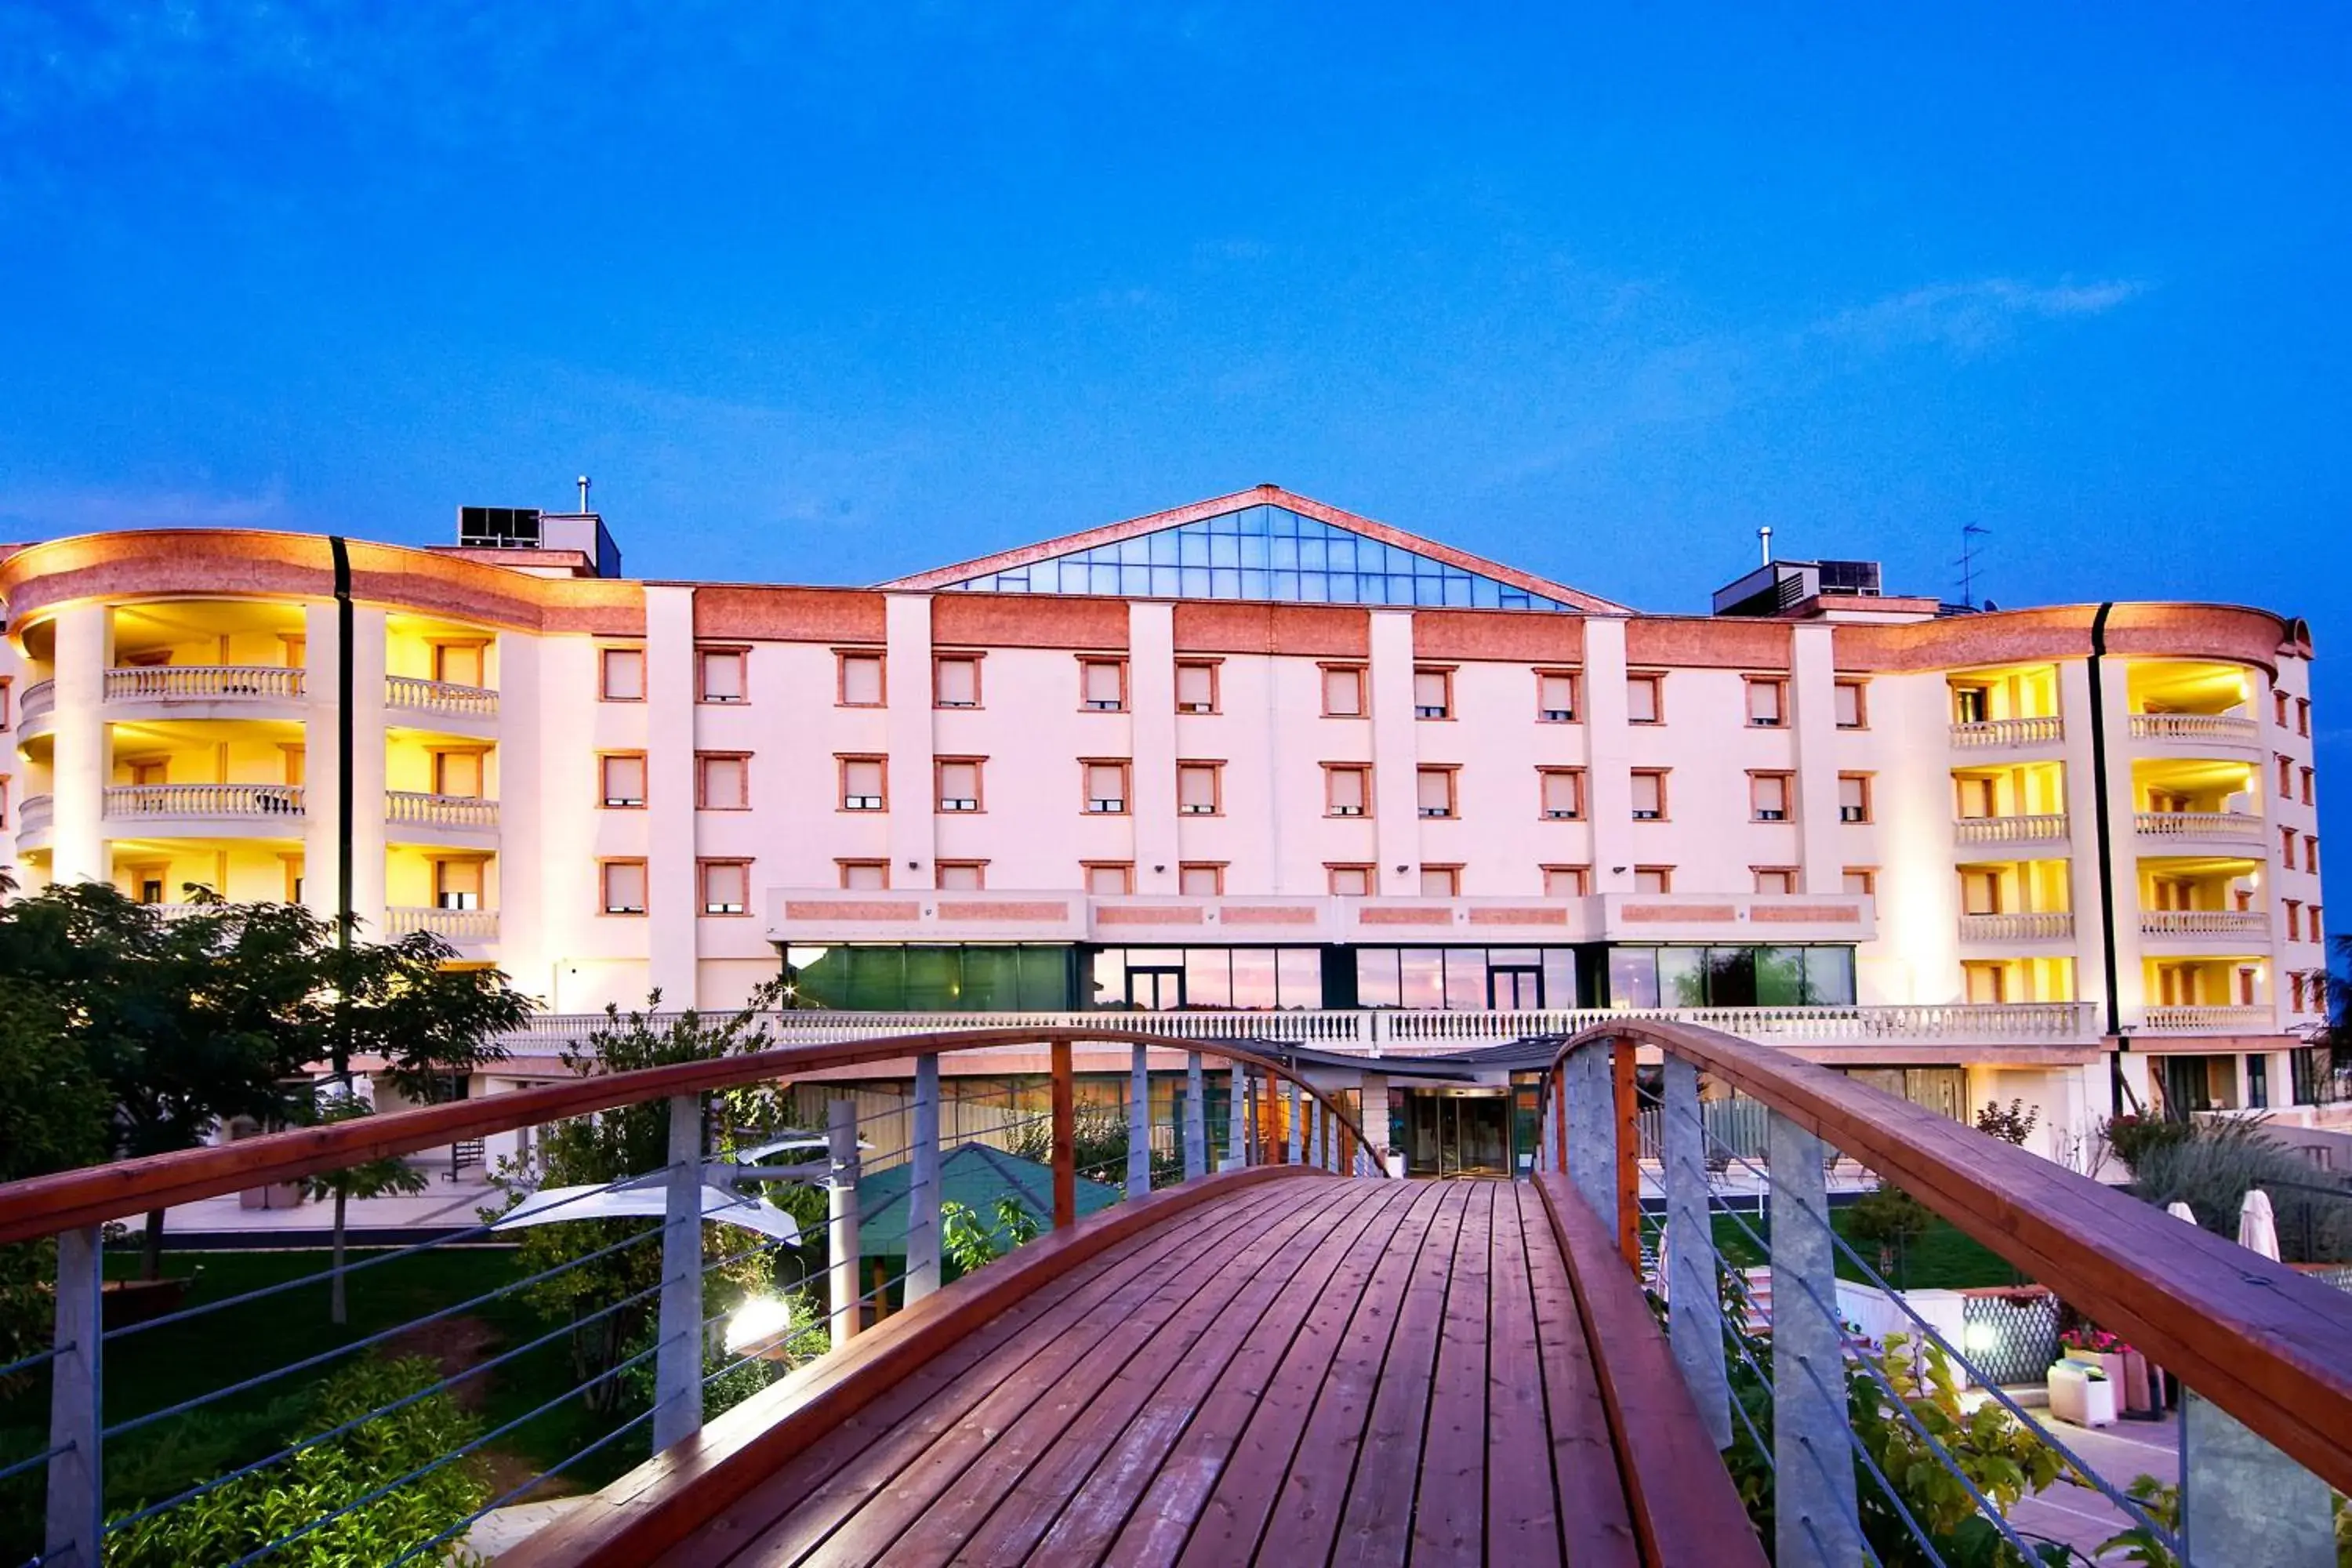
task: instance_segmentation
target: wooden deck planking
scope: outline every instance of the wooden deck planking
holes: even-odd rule
[[[1122,1243],[1003,1313],[790,1458],[701,1535],[659,1560],[666,1568],[801,1563],[1038,1563],[1044,1568],[1234,1563],[1633,1563],[1643,1560],[1575,1279],[1550,1215],[1532,1187],[1501,1181],[1395,1184],[1296,1177],[1234,1194]]]
[[[690,1540],[660,1560],[664,1568],[709,1568],[760,1549],[794,1554],[810,1547],[870,1498],[880,1483],[988,1396],[1000,1378],[1014,1373],[1033,1357],[1051,1354],[1063,1335],[1099,1317],[1139,1274],[1183,1268],[1195,1248],[1264,1214],[1297,1208],[1299,1198],[1276,1185],[1185,1215],[1115,1249],[1003,1314],[785,1464]]]

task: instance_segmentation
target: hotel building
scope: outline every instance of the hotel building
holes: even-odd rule
[[[355,913],[375,932],[432,930],[568,1016],[639,1003],[728,1006],[780,973],[794,986],[787,1030],[1124,1010],[1173,1034],[1255,1035],[1308,1048],[1391,1105],[1399,1144],[1423,1150],[1453,1098],[1496,1096],[1492,1120],[1444,1138],[1507,1141],[1504,1068],[1415,1082],[1409,1059],[1486,1051],[1616,1010],[1666,1008],[1832,1063],[1963,1118],[1993,1099],[2038,1104],[2052,1153],[2112,1108],[2289,1108],[2320,1099],[2324,958],[2306,630],[2300,621],[2232,605],[2116,603],[1973,613],[1883,593],[1868,563],[1774,562],[1717,594],[1712,616],[1649,615],[1268,486],[865,588],[630,580],[597,517],[465,508],[458,545],[423,551],[322,536],[208,530],[122,532],[0,547],[0,858],[26,888],[86,878],[169,905],[193,886]]]

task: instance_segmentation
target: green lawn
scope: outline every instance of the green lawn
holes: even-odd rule
[[[2026,1283],[2008,1263],[1946,1222],[1937,1218],[1884,1272],[1889,1283],[1906,1289],[1957,1289]],[[1716,1244],[1728,1263],[1743,1268],[1760,1266],[1768,1260],[1751,1236],[1769,1240],[1769,1224],[1760,1215],[1717,1214],[1713,1222]],[[1877,1245],[1852,1239],[1849,1215],[1843,1208],[1832,1209],[1832,1225],[1874,1269],[1881,1267]],[[1864,1274],[1842,1252],[1837,1258],[1837,1272],[1842,1279],[1864,1282]]]
[[[362,1268],[348,1282],[351,1324],[340,1330],[329,1322],[328,1288],[323,1279],[188,1321],[109,1340],[104,1372],[106,1420],[122,1422],[342,1346],[496,1289],[517,1279],[516,1253],[507,1247],[449,1247]],[[108,1441],[105,1454],[110,1510],[160,1500],[198,1479],[261,1458],[279,1447],[310,1385],[349,1360],[339,1357]],[[459,1317],[416,1331],[389,1349],[471,1365],[551,1330],[515,1293],[468,1309]],[[495,1428],[560,1395],[574,1383],[566,1339],[560,1338],[459,1385],[459,1396]],[[318,1273],[327,1265],[324,1251],[167,1252],[165,1272],[191,1279],[190,1307]],[[496,1441],[492,1464],[502,1490],[574,1452],[615,1424],[566,1399]],[[34,1377],[0,1400],[0,1466],[47,1447],[47,1380]],[[6,1483],[0,1500],[0,1561],[15,1562],[37,1548],[40,1477],[37,1469]],[[585,1487],[600,1486],[645,1457],[646,1437],[635,1432],[565,1473]],[[110,1278],[134,1277],[137,1256],[108,1257]]]

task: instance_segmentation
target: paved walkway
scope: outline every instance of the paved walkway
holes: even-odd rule
[[[2159,1422],[2119,1421],[2110,1427],[2084,1428],[2030,1408],[2027,1413],[2119,1491],[2127,1491],[2133,1479],[2145,1473],[2171,1485],[2179,1479],[2179,1422],[2177,1411]],[[2132,1523],[2102,1495],[2088,1489],[2062,1483],[2033,1498],[2022,1499],[2009,1516],[2021,1533],[2054,1539],[2074,1547],[2089,1559],[2100,1543]],[[2096,1561],[2123,1562],[2119,1553]]]
[[[352,1200],[347,1205],[346,1228],[352,1239],[418,1239],[416,1233],[463,1229],[479,1224],[478,1208],[503,1208],[506,1199],[478,1165],[467,1168],[457,1182],[451,1181],[446,1154],[437,1161],[415,1164],[429,1180],[422,1193]],[[291,1192],[281,1188],[270,1193],[274,1207],[247,1207],[238,1194],[203,1200],[167,1210],[165,1245],[186,1245],[198,1238],[212,1246],[290,1247],[325,1244],[332,1234],[332,1202],[292,1201]],[[143,1215],[121,1216],[135,1235],[143,1222]]]

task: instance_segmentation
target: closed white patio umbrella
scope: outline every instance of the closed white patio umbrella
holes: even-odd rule
[[[2238,1238],[2241,1245],[2274,1261],[2281,1259],[2281,1249],[2273,1205],[2266,1193],[2258,1188],[2248,1191],[2242,1205]]]

